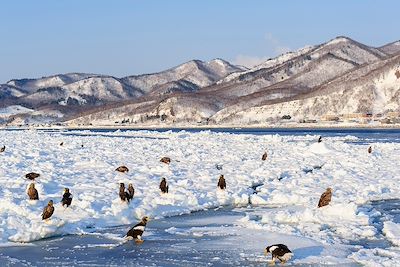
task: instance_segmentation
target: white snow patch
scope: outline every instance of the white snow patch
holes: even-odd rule
[[[385,221],[384,224],[383,232],[386,236],[394,245],[399,246],[400,246],[400,225],[390,221]]]
[[[6,117],[13,116],[18,114],[29,113],[33,112],[34,110],[27,108],[24,107],[19,105],[12,105],[5,108],[0,108],[0,117]]]

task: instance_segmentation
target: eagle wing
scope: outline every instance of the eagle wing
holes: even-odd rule
[[[139,223],[134,226],[128,231],[127,236],[133,237],[135,239],[140,239],[145,229],[145,226],[143,224]]]

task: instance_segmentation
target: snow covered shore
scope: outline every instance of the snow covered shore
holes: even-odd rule
[[[98,133],[79,131],[75,132],[55,133],[29,130],[24,131],[0,131],[0,146],[5,145],[6,149],[0,156],[0,244],[11,242],[28,242],[56,235],[85,233],[88,228],[92,228],[135,223],[141,216],[159,217],[183,214],[193,211],[217,207],[221,205],[243,206],[252,205],[270,205],[276,207],[267,213],[250,215],[237,222],[243,227],[307,237],[326,244],[345,244],[352,240],[367,239],[376,239],[378,230],[369,221],[377,215],[375,211],[359,206],[372,200],[398,198],[400,190],[399,159],[400,143],[373,143],[373,153],[367,154],[368,145],[347,143],[358,139],[353,136],[325,138],[322,143],[316,143],[317,136],[241,135],[205,131],[200,133],[135,131]],[[395,247],[390,253],[390,257],[365,250],[348,256],[361,263],[365,254],[380,258],[375,261],[387,266],[400,259],[400,251]],[[30,182],[23,177],[31,171],[41,173],[35,184],[39,194],[39,201],[28,201],[26,191]],[[121,202],[118,196],[119,182],[134,183],[135,197],[129,205]],[[320,209],[316,208],[320,195],[328,186],[333,188],[332,205]],[[55,213],[50,223],[42,222],[40,215],[44,206],[51,198],[55,203]],[[392,241],[394,246],[398,246],[398,225],[386,223],[384,231]],[[68,187],[74,197],[70,208],[65,209],[60,205],[63,187]],[[161,195],[158,186],[162,177],[166,177],[170,185],[170,194]],[[227,184],[227,191],[219,191],[216,185],[220,174],[224,174]],[[114,168],[124,164],[131,170],[126,174],[116,173]],[[158,162],[162,156],[170,156],[173,162],[169,165]],[[267,160],[261,162],[261,156],[265,151],[269,152]],[[222,170],[217,170],[216,164],[222,165]],[[252,188],[257,185],[257,195]]]

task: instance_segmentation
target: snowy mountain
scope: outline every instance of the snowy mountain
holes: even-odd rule
[[[109,101],[115,101],[126,98],[133,98],[142,95],[141,91],[126,85],[116,78],[104,76],[100,76],[96,77],[90,77],[80,80],[58,87],[47,87],[38,89],[34,93],[26,95],[22,99],[28,103],[43,102],[58,104],[63,105],[74,104],[78,105],[91,104],[97,105]]]
[[[232,73],[233,73],[245,70],[244,67],[235,66],[221,59],[217,59],[207,62],[197,60],[193,60],[178,66],[158,73],[134,76],[123,78],[123,81],[133,87],[139,88],[147,93],[159,90],[163,91],[165,87],[175,88],[173,91],[194,91],[200,88],[210,85]]]
[[[395,54],[400,52],[400,41],[396,41],[383,46],[378,49],[385,53],[389,55]]]
[[[103,75],[77,73],[63,74],[35,79],[30,79],[12,80],[5,84],[0,86],[0,106],[17,105],[21,105],[38,110],[45,109],[54,113],[61,113],[61,117],[66,118],[97,107],[114,103],[119,103],[124,101],[133,100],[146,95],[155,97],[177,93],[185,93],[197,91],[200,88],[211,84],[231,73],[246,70],[242,67],[235,66],[221,59],[216,59],[208,62],[196,60],[188,62],[162,72],[151,74],[132,76],[121,78]]]
[[[302,86],[303,90],[294,90],[300,94],[308,87],[312,87],[316,85],[338,76],[360,65],[373,62],[386,56],[387,55],[377,49],[368,47],[345,37],[338,37],[324,44],[312,47],[305,48],[293,53],[287,53],[257,66],[253,69],[240,73],[236,73],[225,78],[223,82],[218,85],[202,89],[209,91],[218,91],[219,96],[222,94],[227,97],[235,96],[235,97],[248,95],[254,93],[263,91],[273,85],[281,90],[291,89]]]
[[[56,75],[48,77],[44,77],[37,79],[26,79],[12,80],[6,83],[7,85],[12,86],[19,88],[27,93],[35,92],[37,90],[42,88],[53,87],[60,87],[64,85],[78,81],[89,77],[94,76],[94,74],[72,73],[68,74],[64,74]]]
[[[11,85],[3,84],[4,85],[0,85],[0,98],[2,101],[3,103],[4,99],[11,99],[19,97],[25,95],[26,92],[21,89]]]
[[[84,74],[57,75],[36,80],[13,80],[0,87],[1,106],[20,105],[40,111],[52,112],[54,120],[61,120],[73,124],[84,124],[113,125],[117,123],[144,125],[211,124],[265,124],[283,121],[282,117],[289,118],[294,122],[310,120],[343,119],[358,119],[366,116],[384,118],[400,112],[400,47],[399,42],[394,42],[378,48],[370,47],[346,37],[340,36],[325,43],[304,48],[278,56],[250,69],[240,68],[220,59],[207,62],[194,60],[159,73],[131,76],[120,78],[102,75]]]
[[[320,119],[327,116],[345,116],[357,118],[366,114],[377,115],[400,111],[400,54],[388,59],[375,62],[356,69],[329,82],[315,88],[309,92],[277,101],[266,101],[262,104],[257,103],[251,107],[238,104],[229,106],[213,115],[212,119],[216,122],[242,122],[253,123],[265,120],[265,118],[277,120],[283,116],[286,115],[299,119]]]

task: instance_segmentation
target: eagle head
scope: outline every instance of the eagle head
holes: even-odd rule
[[[270,250],[269,250],[271,246],[267,246],[269,247],[266,247],[264,251],[264,255],[268,255],[269,252],[270,254]]]
[[[143,222],[147,223],[150,219],[148,216],[144,216],[142,219]]]

